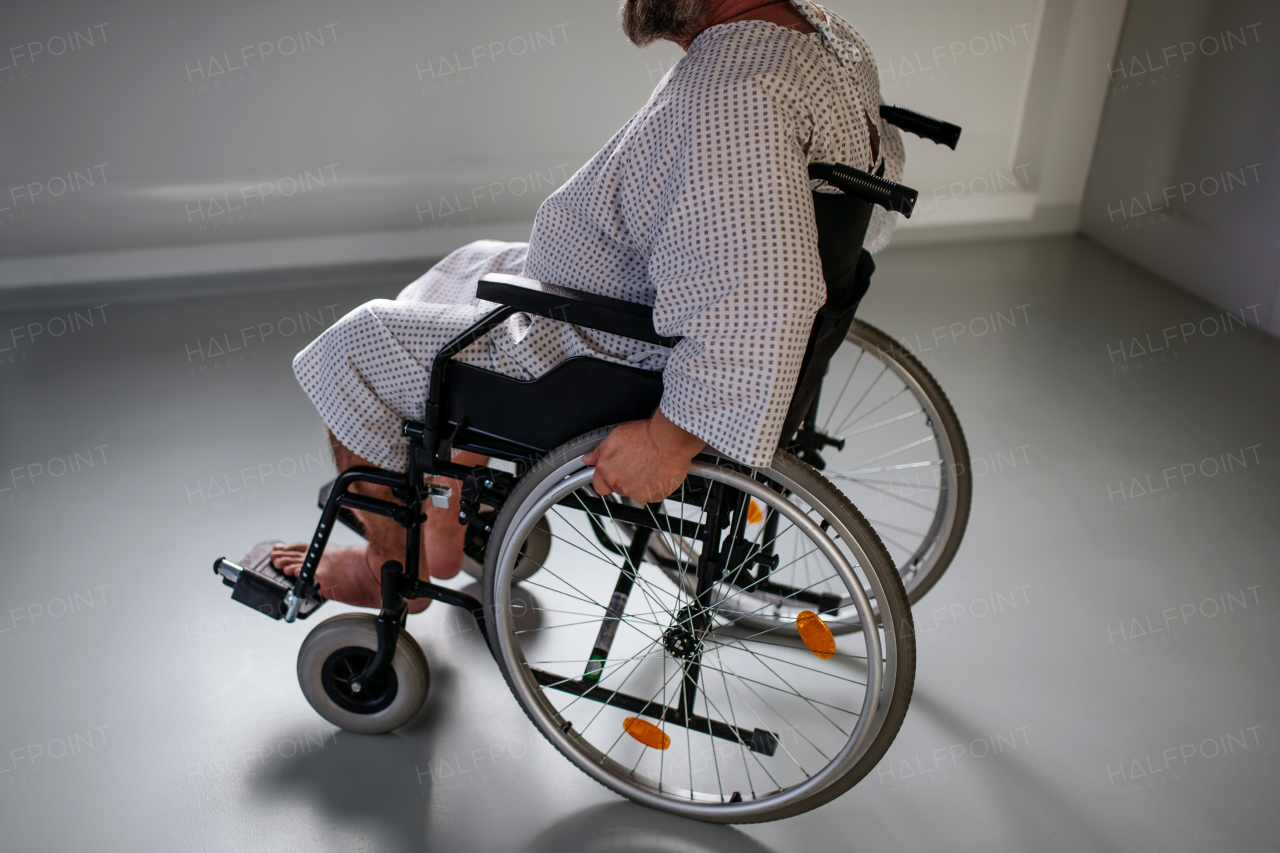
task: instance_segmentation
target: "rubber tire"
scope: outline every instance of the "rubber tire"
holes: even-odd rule
[[[518,580],[525,580],[537,572],[545,562],[550,550],[552,539],[549,526],[544,522],[540,522],[526,539],[525,551],[520,557],[515,570],[515,574]],[[462,568],[467,574],[479,581],[483,580],[483,566],[464,554]]]
[[[365,734],[379,734],[389,732],[409,722],[421,709],[429,693],[430,674],[426,657],[416,640],[404,630],[400,631],[392,665],[398,682],[396,697],[388,707],[374,714],[359,714],[340,707],[327,695],[321,680],[322,667],[331,654],[344,647],[357,646],[375,650],[377,643],[374,615],[365,613],[346,613],[328,619],[311,631],[300,648],[297,665],[298,678],[303,694],[316,712],[329,722],[347,731]]]
[[[882,724],[862,757],[851,770],[820,792],[795,805],[778,810],[759,822],[783,819],[805,813],[828,803],[846,792],[868,775],[883,757],[898,734],[910,704],[914,686],[917,646],[912,612],[901,576],[897,571],[887,572],[886,602],[894,624],[899,626],[902,634],[897,643],[898,667],[893,689]],[[828,506],[840,507],[845,512],[856,535],[860,532],[866,545],[878,549],[887,565],[894,565],[884,545],[872,526],[841,491],[811,466],[788,453],[780,451],[775,455],[774,466],[781,472],[791,473],[787,468],[806,470],[818,475],[815,485],[827,491]]]
[[[972,475],[967,442],[954,409],[942,388],[918,359],[883,331],[856,318],[848,333],[857,335],[879,349],[883,354],[903,367],[920,385],[939,414],[943,430],[949,437],[954,447],[958,471],[955,477],[957,504],[955,523],[933,569],[925,577],[923,581],[908,592],[908,601],[913,605],[935,585],[952,561],[963,539],[970,513],[972,493]]]
[[[912,696],[916,665],[916,642],[913,619],[900,574],[896,570],[885,573],[886,595],[892,616],[903,632],[898,644],[898,663],[894,686],[882,723],[863,756],[850,771],[823,790],[794,805],[778,809],[740,823],[762,823],[802,814],[827,803],[849,790],[872,770],[888,749],[900,729]],[[847,497],[812,467],[784,451],[775,453],[774,465],[790,474],[803,472],[818,475],[812,481],[817,488],[826,490],[831,505],[844,510],[851,528],[861,534],[865,547],[879,551],[883,564],[890,566],[894,564],[878,535]],[[536,486],[545,470],[555,468],[594,449],[614,428],[607,427],[583,435],[554,450],[527,472],[512,490],[508,505],[516,506],[525,499],[525,491]],[[486,613],[495,614],[496,559],[500,548],[491,548],[487,551],[482,592]],[[491,650],[513,695],[518,696],[502,658],[495,629],[490,636]],[[493,542],[499,543],[511,519],[505,514],[500,514],[493,532]],[[536,729],[542,730],[522,702],[520,706]]]

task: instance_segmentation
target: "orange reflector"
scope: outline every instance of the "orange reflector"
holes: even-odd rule
[[[758,524],[763,518],[763,514],[759,506],[755,500],[751,498],[747,513],[747,521],[751,524]]]
[[[805,610],[798,615],[796,622],[800,637],[811,652],[821,659],[831,659],[836,653],[836,646],[834,638],[830,630],[820,616],[813,612]]]
[[[670,737],[657,727],[642,719],[635,717],[629,717],[624,720],[623,725],[624,730],[636,740],[649,747],[665,751],[670,745]]]

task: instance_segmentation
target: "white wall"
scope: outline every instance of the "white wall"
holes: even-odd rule
[[[640,52],[624,42],[612,2],[477,0],[462,3],[349,0],[283,0],[182,5],[156,0],[74,1],[57,4],[4,4],[0,18],[0,286],[438,256],[477,237],[525,239],[540,200],[577,168],[633,113],[681,51],[665,42]],[[876,51],[887,99],[950,119],[966,128],[958,153],[911,138],[907,182],[923,191],[920,212],[902,233],[902,242],[1073,230],[1124,6],[1122,0],[836,0],[829,5],[861,28]]]
[[[1246,320],[1280,336],[1280,207],[1275,169],[1280,149],[1280,55],[1274,43],[1280,36],[1280,3],[1194,0],[1174,3],[1134,0],[1127,16],[1085,203],[1081,229],[1090,237]]]
[[[898,244],[1024,234],[1070,233],[1077,229],[1080,203],[1107,88],[1107,64],[1118,40],[1125,3],[1108,0],[970,0],[948,3],[904,0],[893,3],[848,3],[848,12],[876,50],[885,99],[951,120],[964,128],[957,152],[908,136],[908,168],[904,181],[922,192],[917,214],[899,231]],[[911,70],[922,65],[937,66],[925,72]],[[831,5],[843,13],[845,3]]]

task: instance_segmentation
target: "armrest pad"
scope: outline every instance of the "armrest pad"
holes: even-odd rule
[[[653,323],[653,311],[651,307],[518,276],[505,274],[489,274],[480,279],[477,289],[478,299],[515,308],[520,311],[671,348],[682,339],[678,337],[666,337],[656,334]]]

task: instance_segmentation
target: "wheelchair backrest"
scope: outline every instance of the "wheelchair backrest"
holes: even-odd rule
[[[870,255],[862,248],[873,207],[871,203],[855,196],[814,191],[813,198],[820,256],[828,298],[815,318],[797,384],[782,431],[780,445],[786,448],[812,405],[832,357],[845,337],[861,299],[867,291],[874,266]]]

